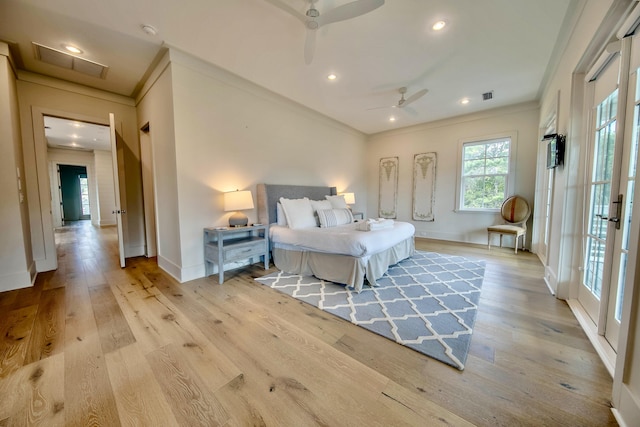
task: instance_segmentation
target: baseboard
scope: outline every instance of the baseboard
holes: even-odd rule
[[[617,406],[611,410],[616,420],[621,427],[632,426],[636,426],[640,417],[640,400],[634,395],[632,390],[624,384],[622,384],[619,401],[613,403]]]
[[[545,266],[545,268],[544,281],[548,288],[550,292],[553,296],[556,296],[557,282],[557,278],[552,270],[547,266]]]
[[[132,246],[127,246],[125,249],[125,257],[127,258],[131,257],[144,256],[145,254],[145,245],[143,244],[144,245]]]
[[[619,411],[615,408],[611,408],[611,411],[616,421],[620,427],[627,427],[628,425],[624,420],[622,417],[622,416]]]
[[[157,257],[157,262],[159,267],[166,272],[175,279],[181,283],[182,283],[181,278],[181,271],[180,267],[163,257],[159,255]]]
[[[33,286],[34,282],[32,280],[31,272],[26,270],[21,272],[8,274],[0,276],[0,292],[2,292],[25,288]]]
[[[203,277],[205,274],[205,270],[204,263],[203,263],[189,267],[181,269],[181,278],[182,278],[181,282],[185,282]]]
[[[604,337],[598,334],[595,325],[591,320],[589,316],[585,311],[581,304],[576,299],[570,299],[566,301],[580,325],[590,341],[612,378],[614,377],[616,358],[616,354]]]
[[[53,255],[45,259],[37,260],[35,261],[35,265],[36,271],[41,272],[56,270],[58,267],[56,254],[54,253]]]

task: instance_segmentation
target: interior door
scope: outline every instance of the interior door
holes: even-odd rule
[[[125,267],[125,260],[123,224],[123,220],[122,215],[125,213],[122,209],[122,203],[120,191],[118,160],[118,152],[115,119],[115,115],[112,113],[109,114],[110,128],[110,135],[112,159],[114,185],[115,201],[115,205],[114,212],[116,219],[118,242],[118,250],[120,265],[121,267]]]

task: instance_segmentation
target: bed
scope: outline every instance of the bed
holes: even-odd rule
[[[415,250],[414,241],[415,229],[412,224],[395,221],[392,227],[374,231],[358,231],[358,223],[353,223],[324,228],[318,227],[308,227],[300,229],[293,229],[287,226],[279,225],[277,220],[278,204],[281,197],[294,200],[306,197],[311,200],[325,200],[325,196],[336,195],[336,187],[257,184],[257,197],[258,222],[269,225],[270,243],[273,261],[277,268],[288,273],[304,275],[313,275],[322,279],[347,285],[360,292],[365,283],[376,287],[376,280],[383,276],[389,267],[413,255]]]

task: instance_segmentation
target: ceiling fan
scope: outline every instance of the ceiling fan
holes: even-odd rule
[[[314,4],[319,0],[309,0],[309,8],[304,15],[285,3],[281,0],[265,0],[292,15],[302,22],[307,29],[304,52],[305,63],[308,65],[312,62],[315,50],[316,38],[316,30],[325,25],[354,18],[370,12],[378,8],[384,4],[385,0],[356,0],[329,10],[321,14]]]
[[[395,104],[390,106],[376,107],[367,109],[370,110],[386,108],[405,108],[409,105],[416,101],[428,93],[428,89],[422,89],[405,99],[405,95],[407,92],[407,87],[402,87],[397,90],[401,95],[400,100]]]

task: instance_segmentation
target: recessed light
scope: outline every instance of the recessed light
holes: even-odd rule
[[[446,22],[442,20],[441,21],[437,21],[437,22],[433,24],[432,29],[435,31],[439,31],[443,29],[446,25]]]
[[[332,81],[337,79],[337,75],[332,73],[327,76],[327,79]]]
[[[469,102],[470,104],[470,99],[468,98],[464,98],[460,100],[460,103],[464,105],[468,104]]]
[[[390,122],[395,122],[396,120],[397,119],[393,116],[392,115],[389,119]]]
[[[83,53],[83,51],[77,47],[72,45],[66,44],[62,46],[64,47],[63,48],[68,51],[75,54],[79,54]]]

